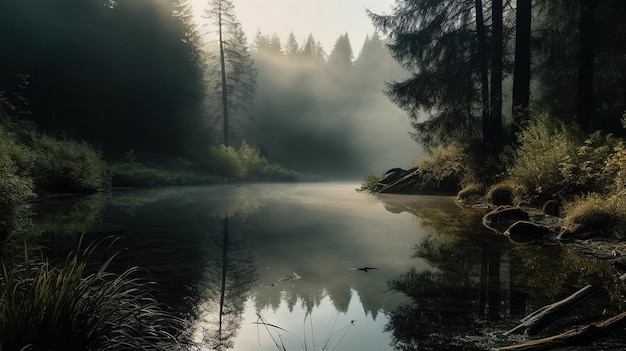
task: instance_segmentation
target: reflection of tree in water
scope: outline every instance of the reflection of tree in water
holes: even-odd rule
[[[254,259],[251,252],[243,249],[233,238],[230,232],[230,217],[224,217],[221,222],[222,227],[221,236],[215,237],[212,243],[215,259],[207,264],[205,276],[202,281],[198,306],[198,319],[196,335],[202,338],[202,343],[216,350],[225,350],[233,347],[233,340],[242,322],[244,309],[248,291],[256,279]]]
[[[504,312],[503,307],[506,290],[502,288],[502,279],[509,280],[503,267],[508,267],[505,257],[497,244],[488,244],[488,241],[477,241],[471,239],[485,233],[484,229],[473,224],[480,221],[475,213],[463,211],[445,211],[437,209],[418,209],[412,212],[416,214],[424,230],[429,234],[415,247],[414,256],[426,259],[434,269],[420,272],[413,269],[395,278],[388,282],[390,290],[403,293],[412,300],[390,313],[386,330],[392,332],[392,343],[397,350],[434,350],[457,349],[461,346],[463,350],[484,349],[467,343],[460,336],[476,334],[488,320],[498,320]]]

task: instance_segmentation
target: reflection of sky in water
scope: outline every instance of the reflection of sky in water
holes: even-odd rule
[[[284,300],[277,309],[267,307],[257,312],[264,318],[266,322],[287,330],[285,332],[268,326],[269,332],[264,326],[255,323],[258,319],[254,305],[251,300],[247,300],[244,316],[244,322],[235,341],[235,350],[271,350],[276,348],[270,336],[270,332],[276,340],[279,334],[287,350],[303,350],[306,342],[307,350],[383,350],[390,349],[388,335],[380,335],[388,319],[383,315],[379,315],[375,320],[363,310],[358,292],[353,291],[353,296],[346,313],[339,313],[328,296],[324,297],[309,316],[304,308],[295,308],[291,313]],[[301,307],[304,301],[298,300],[296,305]]]
[[[328,327],[330,335],[346,326],[351,326],[339,332],[349,331],[335,350],[390,349],[389,338],[383,331],[387,318],[384,314],[398,307],[405,299],[402,295],[388,291],[387,281],[415,267],[419,270],[430,269],[422,259],[412,257],[414,247],[424,235],[414,216],[408,213],[395,214],[386,210],[381,202],[367,194],[355,192],[356,184],[329,183],[279,186],[273,196],[260,195],[272,187],[261,187],[246,193],[249,201],[254,201],[255,196],[263,196],[264,205],[257,208],[258,212],[246,214],[245,218],[232,217],[228,222],[229,237],[241,247],[250,249],[255,262],[257,278],[249,291],[237,336],[232,339],[235,350],[257,350],[261,339],[262,349],[277,349],[266,330],[257,331],[257,310],[270,323],[294,333],[297,337],[279,330],[271,330],[276,335],[280,332],[285,337],[286,350],[303,349],[305,330],[308,349],[321,349],[328,336],[324,339],[324,332]],[[215,307],[211,311],[203,310],[199,320],[216,320]],[[365,266],[380,268],[368,273],[350,268]],[[310,320],[304,325],[306,311],[311,311]],[[205,328],[215,330],[215,326],[196,325],[201,329]],[[285,281],[284,277],[301,278]]]

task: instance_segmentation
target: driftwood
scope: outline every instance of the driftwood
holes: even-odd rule
[[[552,304],[545,306],[525,317],[519,325],[504,334],[506,335],[514,333],[525,333],[529,335],[533,335],[538,333],[542,329],[561,316],[579,304],[591,297],[594,289],[591,285],[588,285],[568,297]]]
[[[389,184],[381,184],[384,186],[376,192],[380,193],[400,193],[405,190],[409,187],[417,184],[417,179],[419,176],[419,170],[416,168],[407,173],[407,174],[403,176]]]
[[[623,326],[626,322],[626,311],[620,314],[600,322],[594,323],[553,336],[535,340],[520,344],[498,348],[497,351],[539,351],[572,346],[576,346],[589,344],[605,336],[615,329]]]

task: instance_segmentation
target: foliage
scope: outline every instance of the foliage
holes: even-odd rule
[[[195,36],[191,13],[185,12],[179,1],[156,2],[148,0],[130,0],[58,1],[43,3],[31,0],[19,1],[3,1],[0,5],[0,31],[3,35],[3,63],[0,69],[0,90],[6,89],[9,97],[17,89],[20,73],[29,72],[31,84],[24,97],[30,100],[30,117],[41,129],[55,133],[61,130],[71,131],[75,137],[99,144],[108,151],[117,152],[135,147],[158,152],[186,152],[206,129],[202,124],[204,89],[199,59],[198,40]],[[42,37],[41,27],[46,29]]]
[[[622,239],[626,238],[625,232],[626,228],[626,199],[624,196],[616,195],[603,196],[598,194],[590,194],[580,198],[566,206],[566,210],[567,214],[564,220],[564,228],[574,228],[578,226],[585,228],[591,228],[604,231],[608,234],[616,237]]]
[[[127,349],[145,350],[170,349],[184,349],[178,338],[185,333],[187,326],[185,322],[168,311],[154,297],[154,284],[145,278],[145,272],[138,268],[131,268],[119,275],[107,272],[113,256],[97,267],[88,266],[88,260],[101,243],[97,241],[83,249],[79,246],[75,253],[70,254],[63,265],[56,267],[46,261],[38,262],[26,253],[24,264],[12,268],[3,262],[0,274],[0,347],[4,350],[104,350]]]
[[[19,168],[15,160],[19,158],[25,158],[28,151],[25,147],[16,142],[14,135],[10,132],[0,123],[0,238],[24,225],[27,220],[27,212],[25,206],[26,201],[35,197],[33,180],[26,174],[25,170]]]
[[[620,160],[620,149],[623,142],[611,134],[606,134],[598,131],[593,133],[586,139],[582,145],[575,149],[575,156],[566,156],[561,165],[561,172],[563,177],[562,186],[565,192],[572,194],[580,194],[589,192],[604,193],[610,190],[617,190],[613,187],[618,183],[620,169],[624,165]]]
[[[38,192],[77,192],[94,191],[100,188],[108,187],[110,180],[106,163],[101,157],[101,153],[88,143],[64,138],[62,140],[45,135],[32,138],[32,168],[30,172]]]
[[[576,150],[579,140],[577,131],[563,123],[544,114],[535,115],[523,128],[518,135],[519,146],[505,153],[504,162],[509,163],[507,178],[527,190],[530,200],[542,201],[554,196],[565,196],[563,186],[564,179],[561,167],[563,161],[576,158]]]
[[[438,187],[443,183],[448,183],[452,182],[461,186],[471,183],[473,183],[472,175],[467,167],[468,163],[467,160],[468,156],[463,147],[456,145],[451,145],[446,147],[442,147],[438,149],[432,154],[421,159],[416,165],[420,171],[424,184],[433,187]]]
[[[297,180],[300,175],[296,172],[288,169],[278,164],[272,164],[262,155],[258,149],[251,147],[244,140],[237,151],[232,147],[227,147],[223,145],[211,149],[209,155],[209,163],[216,173],[224,177],[228,178],[269,181],[292,181]]]
[[[114,163],[109,166],[109,170],[112,178],[112,186],[117,187],[144,187],[174,185],[182,185],[201,184],[216,183],[216,178],[196,172],[161,168],[147,166],[134,160],[130,162],[125,161]]]

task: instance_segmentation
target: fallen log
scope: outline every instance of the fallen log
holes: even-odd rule
[[[614,330],[622,326],[626,323],[626,311],[620,314],[600,322],[594,323],[553,336],[534,340],[520,344],[497,348],[496,351],[542,351],[572,346],[587,345],[607,335]]]
[[[568,297],[552,304],[545,306],[525,317],[518,326],[504,333],[506,335],[514,333],[525,333],[529,335],[534,335],[544,328],[556,319],[586,300],[592,296],[594,288],[589,284]]]
[[[396,180],[395,180],[389,184],[383,184],[383,188],[377,191],[379,193],[397,193],[407,189],[409,186],[413,186],[417,184],[417,180],[419,177],[419,171],[416,167],[415,169],[409,171],[408,173]]]

